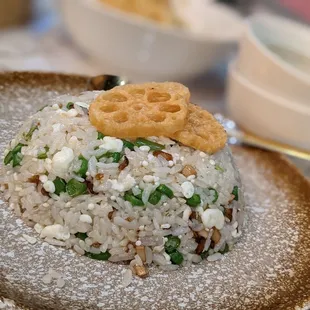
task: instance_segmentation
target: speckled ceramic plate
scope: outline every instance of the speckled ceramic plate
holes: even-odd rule
[[[307,309],[310,299],[310,185],[286,160],[276,154],[242,147],[234,149],[234,154],[241,173],[246,192],[247,226],[240,241],[232,252],[228,253],[222,261],[213,263],[206,262],[174,272],[166,273],[154,267],[150,270],[151,276],[146,279],[134,279],[131,285],[126,288],[121,287],[123,266],[105,262],[92,261],[84,257],[80,257],[73,252],[52,246],[39,240],[33,246],[22,238],[23,234],[36,237],[35,233],[7,209],[6,203],[0,201],[0,296],[10,298],[31,309],[117,309],[121,310],[132,309],[252,309]],[[22,120],[43,105],[49,97],[64,93],[76,93],[86,88],[86,81],[85,77],[32,73],[9,73],[0,75],[0,128],[1,132],[0,151],[2,153],[7,143],[14,135]],[[44,284],[41,279],[48,271],[50,267],[62,275],[66,284],[63,288],[58,288],[55,281],[50,284]]]

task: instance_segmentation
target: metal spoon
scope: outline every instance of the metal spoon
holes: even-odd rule
[[[227,132],[228,136],[228,143],[232,145],[245,145],[277,152],[294,157],[303,159],[310,160],[310,152],[305,150],[300,149],[284,144],[258,137],[244,130],[239,128],[233,120],[226,118],[222,115],[218,113],[214,115],[217,120],[222,124]],[[113,75],[99,75],[89,79],[88,84],[88,90],[109,90],[117,86],[121,86],[129,83],[129,80],[127,78]]]
[[[310,151],[298,148],[282,143],[260,137],[246,131],[246,130],[239,128],[233,120],[226,118],[218,113],[214,115],[217,120],[222,124],[226,131],[228,135],[228,143],[232,145],[245,145],[277,152],[297,158],[306,160],[310,160]]]
[[[88,80],[88,84],[87,86],[88,90],[109,90],[117,86],[122,86],[129,83],[129,81],[127,78],[113,75],[99,75],[97,76],[92,77]]]

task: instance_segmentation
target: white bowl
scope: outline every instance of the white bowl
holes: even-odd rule
[[[238,125],[259,136],[308,150],[310,150],[310,109],[302,105],[289,101],[284,98],[269,92],[253,84],[236,70],[234,65],[230,66],[229,78],[227,92],[227,101],[229,113],[232,119],[236,121]]]
[[[310,28],[301,24],[282,18],[269,15],[258,15],[249,21],[247,30],[241,41],[239,57],[236,63],[236,67],[239,72],[255,84],[267,90],[310,107]]]
[[[176,29],[159,26],[141,18],[128,15],[105,6],[97,0],[60,0],[59,4],[64,18],[64,22],[73,39],[82,50],[97,60],[103,73],[123,75],[135,80],[176,80],[189,78],[202,73],[219,63],[233,51],[238,37],[229,37],[225,36],[206,39],[207,38],[196,37],[190,33]]]

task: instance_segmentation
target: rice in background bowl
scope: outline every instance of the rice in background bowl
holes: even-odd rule
[[[146,139],[126,140],[103,136],[90,124],[87,108],[90,102],[97,96],[98,92],[87,92],[77,96],[61,96],[27,120],[5,153],[4,174],[0,177],[1,189],[11,209],[27,223],[32,226],[45,241],[55,245],[73,249],[79,254],[95,259],[117,262],[130,262],[131,271],[142,277],[147,275],[147,266],[152,263],[165,270],[174,270],[181,266],[185,266],[205,260],[212,261],[220,259],[225,252],[230,251],[241,234],[244,216],[244,199],[239,175],[228,147],[212,155],[184,146],[166,137],[150,137]]]

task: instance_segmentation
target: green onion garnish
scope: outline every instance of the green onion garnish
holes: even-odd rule
[[[144,206],[144,204],[142,200],[129,193],[125,193],[124,198],[124,200],[129,202],[133,205],[131,206]]]
[[[212,202],[213,203],[215,203],[218,199],[218,195],[219,197],[217,190],[213,189],[215,188],[209,187],[209,189],[208,187],[209,191],[213,191],[214,193],[214,198]]]
[[[174,195],[173,191],[170,188],[163,184],[162,184],[158,186],[156,190],[167,196],[168,198],[172,199]]]
[[[97,140],[100,140],[104,138],[105,137],[101,132],[97,132]]]
[[[80,154],[79,159],[81,162],[80,168],[76,171],[74,171],[76,174],[83,178],[87,177],[86,176],[86,173],[88,169],[88,160],[86,159],[81,155]]]
[[[74,235],[79,239],[83,240],[83,241],[88,237],[86,233],[83,233],[79,232]]]
[[[23,135],[26,141],[27,141],[31,140],[32,136],[33,135],[34,131],[38,129],[38,125],[36,124],[37,125],[32,126],[28,132],[28,133],[25,134],[25,132]]]
[[[187,202],[186,201],[187,205],[188,205],[192,207],[196,207],[200,205],[201,201],[201,199],[199,195],[198,194],[194,194],[191,198],[189,198],[186,200]]]
[[[120,160],[122,156],[120,152],[114,152],[111,157],[113,158],[113,163],[118,163]]]
[[[208,257],[209,256],[208,251],[205,251],[200,254],[200,255],[202,259],[204,259]]]
[[[234,200],[237,201],[238,201],[239,197],[239,190],[238,186],[234,186],[232,193],[234,196]]]
[[[74,103],[72,102],[68,102],[66,106],[67,109],[69,110],[73,108],[74,107]]]
[[[22,161],[23,157],[24,156],[20,153],[15,153],[17,154],[13,154],[13,159],[12,166],[14,167],[19,166],[21,161]]]
[[[67,184],[66,186],[66,190],[69,195],[69,196],[74,197],[88,193],[87,192],[87,185],[84,183],[80,182],[75,179],[71,179]]]
[[[131,150],[132,152],[134,149],[134,144],[131,142],[127,140],[123,140],[125,139],[121,140],[123,141],[123,145],[124,149],[127,148]]]
[[[227,243],[226,244],[224,248],[225,249],[218,251],[222,254],[224,254],[229,252],[229,247]]]
[[[23,157],[22,153],[21,155],[21,150],[23,146],[27,146],[25,144],[19,143],[14,147],[14,149],[10,151],[9,152],[5,157],[4,160],[4,164],[7,165],[12,161],[13,168],[14,167],[19,166],[21,161]]]
[[[159,202],[162,196],[162,193],[156,190],[150,195],[148,202],[149,200],[149,204],[150,203],[154,205],[157,205]]]
[[[216,164],[215,167],[215,169],[221,172],[225,172],[225,169],[220,166],[221,165]]]
[[[104,261],[108,260],[111,256],[111,255],[107,250],[106,252],[102,252],[98,254],[90,253],[91,252],[86,252],[85,255],[86,256],[92,259]]]
[[[40,159],[45,159],[49,156],[47,156],[47,152],[49,151],[49,147],[47,145],[46,147],[45,145],[44,150],[46,150],[39,153],[38,154],[37,158]]]
[[[58,177],[57,176],[53,182],[55,187],[55,191],[54,193],[59,196],[61,192],[66,192],[66,184],[65,180],[62,179]]]
[[[174,252],[170,254],[170,257],[172,264],[178,265],[182,264],[182,263],[184,259],[183,255],[178,251],[177,250],[175,251]]]
[[[157,150],[161,150],[165,148],[165,146],[148,140],[143,138],[139,138],[135,141],[135,145],[139,147],[142,146],[147,146],[151,148],[149,149],[153,151]]]
[[[164,246],[165,248],[166,253],[170,254],[172,253],[180,246],[181,240],[176,236],[169,235],[167,238],[169,239],[166,241]]]

